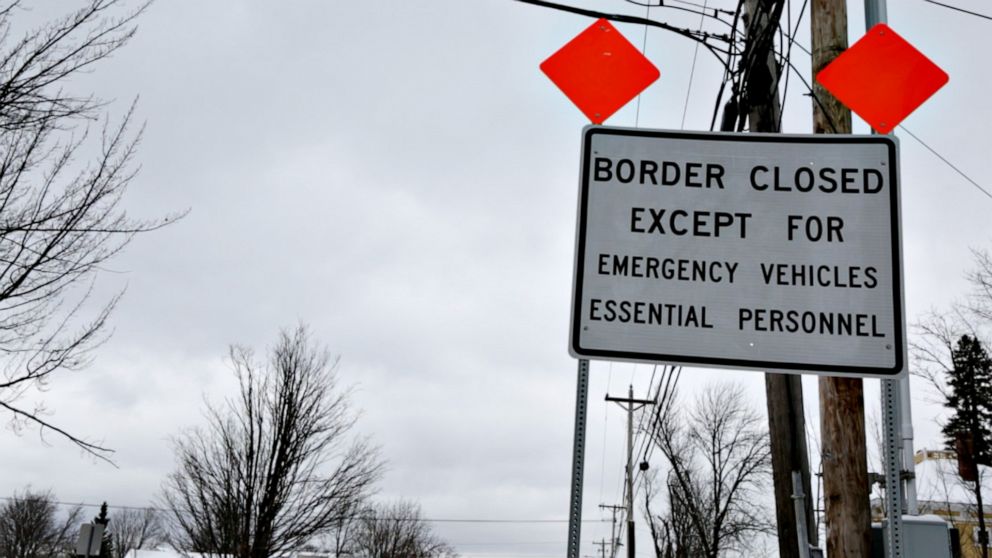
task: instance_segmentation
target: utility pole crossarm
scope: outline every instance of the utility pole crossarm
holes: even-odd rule
[[[653,405],[655,402],[652,400],[642,399],[628,398],[612,397],[608,395],[605,397],[605,401],[619,403],[634,404],[642,406],[647,405]]]

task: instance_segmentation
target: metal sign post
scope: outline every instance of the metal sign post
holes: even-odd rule
[[[571,478],[570,505],[567,553],[567,558],[579,558],[582,512],[585,438],[589,380],[589,361],[581,358],[578,362],[577,382],[572,471]]]
[[[796,521],[798,549],[800,558],[810,558],[811,550],[807,528],[805,508],[805,500],[806,496],[803,491],[802,475],[800,471],[792,471],[791,476],[792,480],[794,513]]]
[[[908,396],[909,376],[896,380],[882,379],[881,384],[881,393],[884,428],[884,451],[887,529],[885,533],[886,554],[888,558],[902,558],[904,554],[903,514],[908,512],[903,491],[902,473],[904,468],[902,462],[906,456],[902,446],[906,441],[899,431],[905,429],[903,405],[909,405]],[[887,8],[884,0],[865,0],[866,30],[887,21]],[[909,444],[913,440],[910,434]],[[907,400],[903,401],[904,395]]]
[[[884,439],[885,485],[885,501],[887,525],[885,531],[885,545],[887,558],[903,558],[903,525],[902,516],[905,512],[901,486],[900,443],[899,381],[895,380],[881,380]]]

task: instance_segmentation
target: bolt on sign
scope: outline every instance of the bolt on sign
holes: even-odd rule
[[[577,358],[639,361],[830,375],[893,377],[904,374],[906,351],[902,289],[897,140],[887,136],[697,133],[589,126],[583,132],[570,342],[570,352]]]
[[[606,19],[599,19],[542,63],[539,67],[593,123],[600,124],[640,93],[659,77],[659,70]]]
[[[863,119],[874,129],[880,133],[888,133],[949,81],[946,73],[885,24],[877,24],[868,31],[865,36],[841,54],[816,75],[817,81],[840,101]]]

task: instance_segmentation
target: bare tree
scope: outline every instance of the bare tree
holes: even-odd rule
[[[989,392],[987,377],[990,372],[989,357],[985,348],[989,346],[988,334],[992,321],[992,258],[987,251],[972,249],[975,267],[966,274],[972,288],[965,300],[956,302],[945,312],[934,310],[913,325],[915,336],[910,340],[911,373],[925,380],[938,397],[932,401],[952,410],[950,416],[934,418],[942,430],[946,448],[956,450],[959,469],[955,475],[959,484],[968,488],[977,509],[974,515],[979,519],[979,539],[984,556],[988,553],[988,533],[984,523],[982,471],[978,465],[988,465],[992,458],[990,454],[992,419],[992,396]]]
[[[7,558],[51,558],[71,553],[75,535],[82,516],[81,508],[77,507],[71,508],[66,514],[59,514],[57,502],[51,492],[33,492],[28,489],[0,505],[0,556]]]
[[[972,250],[975,262],[975,267],[967,275],[973,289],[967,305],[972,314],[987,323],[992,323],[992,257],[987,250]]]
[[[954,368],[951,355],[958,340],[965,335],[981,340],[985,345],[989,345],[989,328],[992,324],[992,256],[985,250],[973,249],[974,267],[966,273],[966,277],[971,285],[971,291],[965,299],[954,303],[946,311],[932,310],[913,325],[913,335],[909,344],[912,363],[911,373],[927,382],[939,397],[934,402],[943,404],[950,394],[945,380],[947,373]]]
[[[315,348],[305,328],[301,327],[292,332],[282,332],[266,366],[256,362],[251,350],[234,346],[229,353],[240,385],[239,396],[220,407],[208,405],[208,427],[189,430],[174,441],[178,467],[167,479],[162,493],[175,528],[171,542],[178,550],[243,558],[263,558],[299,549],[318,536],[329,534],[338,520],[366,498],[382,471],[377,449],[364,440],[352,440],[349,435],[355,420],[348,403],[348,393],[337,387],[335,364],[325,350]]]
[[[112,544],[113,558],[125,558],[130,551],[141,549],[154,549],[165,543],[165,531],[159,516],[159,512],[151,508],[143,509],[123,509],[114,513],[109,528]]]
[[[0,4],[0,351],[5,356],[0,365],[0,407],[9,413],[15,431],[30,426],[60,434],[90,453],[106,459],[110,450],[76,436],[46,420],[43,402],[19,403],[28,392],[41,392],[57,372],[83,368],[90,360],[90,351],[105,338],[104,326],[120,295],[114,296],[92,315],[84,318],[82,310],[102,265],[123,249],[136,234],[161,227],[176,217],[145,221],[129,218],[119,203],[136,171],[134,160],[140,132],[131,132],[134,105],[116,125],[105,119],[101,136],[90,142],[87,125],[99,117],[105,105],[93,97],[68,94],[66,87],[73,76],[115,53],[135,35],[135,20],[147,4],[115,17],[122,0],[87,0],[79,10],[14,39],[14,18],[22,8],[17,1]],[[96,153],[89,164],[82,163],[92,151]]]
[[[361,514],[366,502],[357,502],[349,509],[345,509],[335,520],[329,534],[323,537],[323,546],[330,555],[336,558],[348,556],[354,556],[354,550],[356,534],[360,526]]]
[[[667,521],[669,534],[656,538],[655,549],[665,549],[665,537],[687,547],[684,554],[673,553],[672,556],[696,556],[716,558],[730,551],[745,553],[754,538],[774,532],[774,527],[764,502],[764,493],[771,480],[770,452],[767,428],[761,416],[748,406],[741,387],[733,384],[707,386],[687,410],[680,405],[668,406],[657,421],[658,426],[652,433],[652,441],[664,456],[667,467],[666,481],[669,512],[660,516],[650,516],[653,533],[663,534]]]
[[[908,345],[912,362],[911,373],[927,382],[928,386],[939,396],[931,402],[943,404],[951,394],[946,382],[947,374],[954,369],[952,354],[957,340],[963,335],[980,336],[979,324],[965,306],[956,303],[948,312],[931,311],[913,325],[913,337]]]
[[[646,479],[645,492],[645,513],[652,538],[656,558],[691,558],[702,555],[704,551],[696,530],[693,526],[691,515],[685,508],[686,499],[682,495],[677,484],[667,483],[663,492],[655,479],[656,475],[653,471]],[[663,512],[655,513],[652,507],[652,499],[660,495],[667,496],[668,506]]]
[[[406,501],[399,501],[394,503],[369,507],[360,516],[352,547],[354,555],[363,558],[453,558],[457,556],[453,548],[434,534],[422,517],[419,505]]]

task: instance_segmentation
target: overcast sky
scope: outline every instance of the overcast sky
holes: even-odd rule
[[[566,353],[582,114],[539,72],[538,65],[592,20],[505,0],[225,2],[161,0],[149,8],[131,45],[71,83],[73,89],[111,100],[110,115],[120,116],[134,97],[147,128],[140,150],[141,171],[124,202],[133,216],[151,218],[190,208],[182,222],[139,238],[100,276],[99,293],[128,289],[111,322],[115,332],[86,371],[60,376],[40,398],[52,410],[51,421],[114,448],[118,469],[94,460],[56,436],[0,431],[0,496],[25,488],[52,489],[61,501],[136,506],[150,505],[173,464],[169,439],[183,428],[202,423],[203,398],[219,402],[235,385],[224,355],[232,342],[266,350],[282,329],[303,322],[341,360],[339,372],[361,414],[356,430],[372,436],[390,465],[378,497],[414,499],[432,519],[563,520],[543,523],[434,522],[434,527],[466,557],[564,555],[575,389],[575,361]],[[909,320],[964,295],[971,247],[990,248],[990,200],[905,134],[901,136],[906,304]],[[989,189],[988,63],[975,47],[992,23],[916,0],[890,1],[890,24],[950,74],[950,83],[904,123],[906,127]],[[601,401],[604,393],[646,392],[652,366],[598,362],[592,365],[585,518],[605,519],[596,504],[620,504],[624,436],[622,411]],[[612,116],[607,125],[681,129],[694,43],[651,29],[645,51],[662,73],[641,99]],[[700,51],[689,91],[684,129],[707,130],[722,69]],[[764,410],[762,375],[743,371],[686,370],[681,389],[687,397],[707,383],[734,381],[746,386],[755,407]],[[939,407],[922,402],[933,395],[915,383],[917,447],[937,445]],[[790,81],[783,132],[811,131],[810,102],[799,79]],[[578,0],[575,5],[644,16],[645,9],[620,0]],[[591,541],[610,536],[608,522],[584,525],[582,554],[595,554]],[[32,22],[60,15],[71,3],[30,2]],[[656,7],[650,16],[695,27],[699,17]],[[815,378],[805,379],[809,421],[818,430]],[[851,41],[864,33],[860,2],[851,2]],[[644,28],[622,24],[619,29],[636,44],[644,42]],[[866,399],[870,411],[878,408],[878,381],[869,380]],[[794,48],[793,61],[808,81],[808,60]],[[956,0],[962,8],[988,9],[981,0]],[[808,12],[797,39],[808,47]],[[640,531],[639,555],[649,556],[646,534]],[[869,132],[855,117],[856,133]]]

